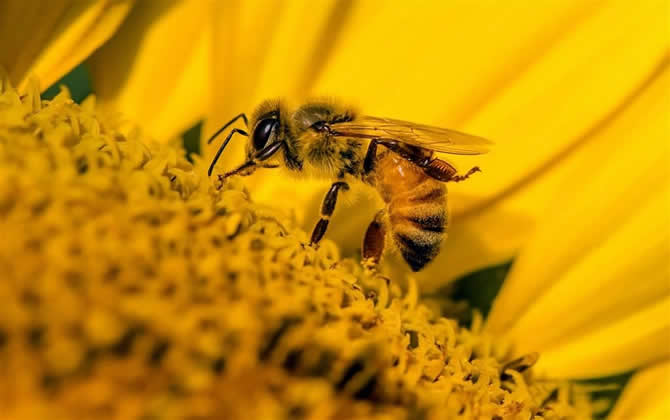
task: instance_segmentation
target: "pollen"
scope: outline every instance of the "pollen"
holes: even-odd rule
[[[42,101],[35,86],[21,96],[4,81],[0,86],[0,326],[0,419],[86,418],[107,419],[520,419],[590,419],[592,403],[574,384],[544,380],[533,376],[534,354],[514,360],[482,330],[480,316],[468,328],[430,309],[420,298],[417,285],[410,279],[405,288],[363,269],[358,261],[340,258],[336,245],[326,240],[317,250],[307,245],[308,237],[289,217],[254,203],[248,191],[232,177],[224,183],[206,176],[206,164],[196,156],[191,164],[180,145],[157,143],[117,115],[97,110],[93,97],[78,106],[65,89],[51,101]]]

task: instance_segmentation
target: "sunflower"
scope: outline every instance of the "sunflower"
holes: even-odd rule
[[[6,241],[1,261],[8,275],[0,333],[11,380],[0,387],[15,400],[10,417],[34,418],[51,409],[48,396],[58,393],[58,408],[95,410],[120,400],[116,414],[222,415],[249,408],[258,417],[409,417],[518,418],[605,414],[610,406],[600,398],[617,376],[628,381],[609,418],[667,418],[670,288],[669,161],[667,116],[670,86],[666,1],[647,1],[633,7],[625,1],[513,3],[501,7],[479,3],[394,3],[325,1],[315,10],[300,2],[112,1],[43,3],[10,1],[0,7],[0,63],[7,71],[2,93],[3,199]],[[315,220],[324,185],[308,180],[299,188],[267,171],[225,187],[206,180],[205,164],[214,151],[204,145],[191,164],[178,146],[153,143],[148,136],[166,143],[202,119],[207,134],[230,117],[269,97],[284,96],[296,100],[332,93],[373,114],[456,128],[495,139],[496,149],[488,155],[459,160],[459,165],[478,164],[484,173],[450,189],[453,219],[449,237],[438,260],[414,278],[392,263],[388,268],[393,285],[365,276],[354,263],[360,237],[376,208],[366,197],[334,216],[328,242],[317,253],[299,248],[300,239]],[[84,59],[96,98],[78,106],[64,93],[42,104],[29,75],[48,87]],[[466,294],[475,305],[480,285],[496,297],[479,305],[468,329],[443,316],[425,295],[438,296],[445,314],[459,308],[450,300]],[[179,294],[185,280],[189,294],[224,306],[203,310]],[[240,162],[242,142],[230,146],[218,170]],[[28,349],[11,347],[20,333],[27,337]],[[284,204],[274,198],[288,194],[296,198]],[[171,391],[152,392],[169,382]],[[505,278],[499,292],[495,277]],[[90,405],[78,400],[90,394]]]

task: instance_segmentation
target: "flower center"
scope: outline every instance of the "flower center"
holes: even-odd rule
[[[318,250],[305,246],[306,234],[271,210],[252,203],[233,177],[223,186],[209,180],[201,160],[192,165],[179,147],[154,143],[110,116],[101,115],[90,101],[78,106],[65,91],[51,101],[40,102],[36,89],[21,98],[6,84],[0,86],[0,271],[5,274],[0,286],[0,394],[9,418],[69,417],[124,418],[325,418],[342,419],[403,418],[518,419],[588,418],[592,409],[587,395],[568,383],[535,379],[531,368],[536,355],[508,361],[493,337],[482,332],[479,317],[469,329],[428,309],[411,279],[406,293],[393,281],[365,272],[357,261],[340,259],[333,243],[326,240]]]

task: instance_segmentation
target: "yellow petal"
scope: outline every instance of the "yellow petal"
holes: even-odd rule
[[[138,3],[114,37],[90,58],[93,88],[102,104],[113,104],[128,117],[141,123],[156,138],[164,140],[180,133],[201,119],[208,104],[209,80],[209,59],[211,51],[209,24],[210,1],[191,0],[187,1],[150,1]]]
[[[0,65],[6,69],[13,84],[21,89],[25,88],[29,76],[33,75],[39,78],[42,87],[46,88],[55,82],[83,60],[110,37],[116,30],[128,13],[135,1],[129,0],[83,1],[56,1],[50,2],[15,0],[7,0],[0,3]]]
[[[610,222],[620,224],[607,234],[598,233],[599,225],[588,228],[576,221],[573,226],[590,236],[583,238],[571,235],[573,248],[567,250],[561,246],[564,239],[555,239],[556,247],[552,248],[549,242],[544,242],[545,258],[541,259],[545,265],[555,269],[556,273],[548,273],[538,267],[538,261],[534,260],[537,274],[525,273],[527,279],[537,275],[529,289],[533,291],[535,285],[543,280],[545,289],[541,291],[528,303],[522,315],[511,328],[510,334],[541,328],[549,311],[562,322],[550,329],[544,329],[523,339],[525,347],[540,349],[550,343],[554,345],[572,339],[573,335],[583,333],[586,328],[597,329],[670,293],[670,277],[666,266],[670,258],[670,229],[668,197],[661,189],[655,188],[648,192],[655,196],[640,198],[644,206],[625,215],[613,210]],[[513,269],[510,280],[520,279],[521,271],[532,263],[522,254],[519,261],[519,269]],[[606,220],[587,219],[595,225]],[[626,196],[631,200],[637,199],[634,194]],[[557,260],[566,265],[559,267]],[[646,177],[650,183],[654,178]],[[584,255],[573,255],[581,251]]]
[[[542,291],[551,285],[546,279],[557,279],[563,271],[620,226],[620,218],[628,218],[632,211],[641,209],[651,198],[651,190],[667,191],[667,172],[664,168],[668,158],[666,115],[669,105],[666,93],[670,85],[670,70],[666,62],[662,69],[628,105],[604,124],[595,136],[561,165],[545,176],[550,175],[548,182],[539,182],[531,186],[530,193],[540,193],[539,189],[547,186],[556,192],[552,203],[548,203],[542,229],[538,231],[517,261],[499,296],[489,317],[489,327],[496,332],[508,329]],[[532,201],[532,194],[524,194],[519,201]],[[659,229],[657,234],[667,233]]]
[[[355,6],[335,0],[320,1],[318,8],[306,8],[303,1],[269,2],[263,0],[241,1],[218,2],[213,13],[214,33],[213,81],[215,89],[211,112],[212,124],[222,123],[240,112],[249,111],[262,100],[277,97],[285,97],[296,100],[304,97],[319,69],[323,65],[338,32]]]
[[[670,295],[670,275],[667,264],[670,254],[670,177],[667,171],[670,159],[667,141],[668,90],[670,86],[670,72],[667,63],[624,110],[604,126],[595,137],[570,158],[553,174],[555,190],[553,206],[540,221],[541,226],[520,255],[494,304],[488,320],[488,328],[493,332],[507,335],[519,353],[539,350],[542,354],[538,367],[555,376],[602,376],[634,368],[667,355],[670,348],[667,344],[670,319],[663,313],[665,301]]]
[[[482,202],[468,202],[455,212],[473,211],[511,193],[540,173],[551,170],[573,152],[580,143],[589,141],[594,130],[643,86],[667,57],[668,43],[666,14],[667,2],[660,0],[648,1],[633,9],[626,0],[605,2],[590,16],[569,30],[515,80],[496,94],[483,108],[464,124],[464,129],[485,133],[498,142],[495,152],[484,156],[478,163],[492,176],[482,176],[467,185],[461,185],[468,193],[485,197]],[[533,200],[543,204],[551,201],[555,191],[549,190],[544,194],[536,196]]]
[[[645,365],[670,358],[670,321],[668,317],[670,310],[670,297],[666,295],[664,299],[640,309],[626,317],[610,323],[598,329],[591,329],[585,334],[550,348],[543,352],[534,370],[538,374],[555,378],[568,378],[585,379],[612,375],[632,370]],[[553,323],[545,323],[545,328],[553,328]]]
[[[626,385],[612,412],[608,417],[608,420],[662,420],[670,418],[670,385],[670,362],[666,361],[650,367],[636,373]]]

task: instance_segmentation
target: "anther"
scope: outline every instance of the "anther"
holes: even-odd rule
[[[535,352],[525,355],[517,359],[511,361],[505,364],[501,370],[501,379],[506,380],[511,379],[511,376],[505,373],[508,370],[514,370],[521,373],[535,365],[539,357],[539,353]]]

